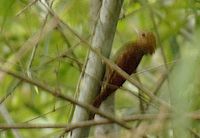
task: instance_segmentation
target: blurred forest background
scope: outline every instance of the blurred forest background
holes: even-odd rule
[[[54,137],[59,137],[65,129],[55,125],[64,124],[70,124],[73,110],[73,104],[56,96],[49,93],[38,85],[42,84],[46,87],[76,99],[78,94],[76,91],[77,84],[87,55],[88,49],[82,41],[84,40],[90,43],[92,32],[90,13],[91,5],[89,0],[0,0],[0,138],[21,138],[35,137],[39,138]],[[119,127],[119,137],[131,137],[133,133],[139,137],[143,133],[149,138],[162,137],[171,138],[179,137],[186,138],[191,137],[200,138],[200,127],[199,123],[200,115],[200,33],[200,0],[124,0],[113,43],[111,56],[126,42],[135,40],[137,36],[135,29],[142,30],[146,30],[154,32],[157,38],[157,48],[154,56],[145,56],[142,61],[137,70],[137,75],[143,85],[172,106],[174,112],[166,112],[171,115],[162,114],[166,110],[154,103],[150,108],[147,113],[154,113],[158,114],[158,118],[149,117],[148,121],[144,121],[135,131],[129,131]],[[140,113],[139,99],[135,96],[139,92],[134,86],[127,82],[123,87],[134,91],[118,90],[116,93],[116,116],[121,117]],[[64,24],[67,24],[71,29],[67,28]],[[11,129],[16,127],[24,129]],[[77,37],[73,32],[81,36]],[[93,138],[93,132],[89,135]],[[132,126],[138,126],[133,123]]]

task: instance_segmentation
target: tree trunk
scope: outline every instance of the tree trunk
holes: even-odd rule
[[[95,138],[112,138],[110,137],[116,138],[118,137],[117,128],[118,127],[114,124],[111,124],[107,125],[102,125],[96,126],[95,131]],[[115,114],[115,106],[114,102],[115,98],[114,99],[115,94],[114,93],[112,94],[104,101],[102,103],[100,107],[101,110],[105,112],[112,113],[110,114]],[[95,120],[102,119],[102,117],[98,115],[96,115],[95,118]]]
[[[95,26],[91,44],[92,47],[98,49],[105,57],[109,57],[113,40],[119,16],[121,7],[123,2],[123,0],[103,0],[102,3],[100,10],[99,18],[98,18],[96,26]],[[87,61],[86,67],[85,70],[85,74],[84,74],[80,84],[80,92],[78,100],[83,101],[81,102],[91,103],[98,93],[100,91],[101,83],[104,74],[105,66],[102,62],[102,61],[96,54],[91,51],[90,52]],[[84,109],[78,106],[76,106],[72,122],[78,122],[89,119],[89,112],[88,112]],[[83,128],[81,129],[76,129],[72,131],[71,137],[74,138],[79,138],[88,137],[89,131],[89,129]]]

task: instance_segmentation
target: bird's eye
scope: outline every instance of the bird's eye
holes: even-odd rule
[[[142,33],[142,37],[145,37],[146,36],[145,33]]]

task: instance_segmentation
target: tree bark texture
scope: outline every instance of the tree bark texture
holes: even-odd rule
[[[116,28],[123,0],[103,0],[102,3],[100,10],[99,18],[98,18],[92,38],[91,46],[96,49],[100,51],[105,57],[109,57]],[[78,100],[83,101],[81,102],[91,103],[100,91],[101,84],[100,82],[102,81],[104,74],[105,69],[105,65],[101,62],[103,61],[93,52],[91,51],[90,50],[84,74],[80,84],[80,92]],[[83,121],[88,119],[90,113],[86,110],[78,106],[76,106],[72,122],[76,122]],[[79,138],[88,137],[89,129],[84,128],[82,129],[76,129],[72,131],[71,136],[73,138]]]

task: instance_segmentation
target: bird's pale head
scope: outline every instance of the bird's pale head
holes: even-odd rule
[[[152,32],[148,32],[142,31],[138,33],[137,43],[139,47],[140,46],[141,47],[145,55],[146,54],[153,54],[155,52],[156,44],[156,40],[155,36]]]

